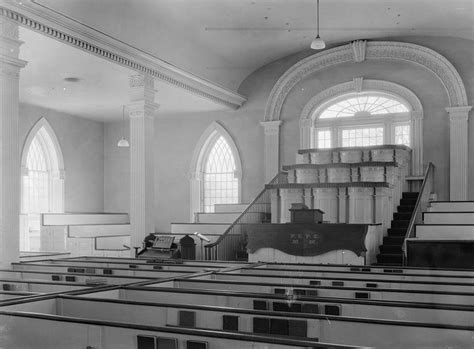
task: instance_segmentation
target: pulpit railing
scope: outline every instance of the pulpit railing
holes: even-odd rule
[[[429,163],[428,167],[427,167],[418,197],[408,226],[402,248],[403,252],[403,261],[405,266],[406,264],[407,251],[406,249],[407,239],[415,236],[415,229],[416,225],[422,223],[422,213],[426,211],[429,204],[430,198],[434,188],[434,170],[435,166],[431,163]]]
[[[264,188],[257,196],[220,237],[213,243],[205,245],[205,260],[234,260],[238,259],[238,252],[244,253],[246,242],[246,234],[244,226],[246,224],[270,222],[271,216],[271,199],[270,194],[271,190]],[[288,176],[286,172],[280,172],[267,184],[283,184],[288,183]]]

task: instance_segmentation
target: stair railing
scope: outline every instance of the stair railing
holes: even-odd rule
[[[245,249],[246,240],[245,229],[243,229],[243,224],[261,223],[271,216],[271,204],[270,189],[264,188],[257,196],[218,239],[213,243],[205,245],[205,260],[235,260],[237,257],[237,251]],[[288,183],[288,176],[286,172],[280,172],[267,184],[283,184]]]
[[[406,250],[407,239],[415,236],[415,229],[416,225],[422,223],[422,213],[427,210],[432,192],[434,187],[434,170],[435,166],[430,162],[425,172],[423,180],[419,194],[412,214],[409,223],[405,236],[402,248],[403,254],[403,265],[406,265],[407,259],[407,248]]]

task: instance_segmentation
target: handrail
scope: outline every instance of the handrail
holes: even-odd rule
[[[426,209],[433,188],[434,174],[434,170],[435,166],[430,162],[425,172],[423,180],[419,194],[411,217],[409,223],[402,246],[404,265],[406,264],[407,251],[406,250],[406,243],[407,239],[414,236],[415,229],[415,225],[421,223],[422,219],[422,209]]]
[[[259,201],[264,195],[267,191],[269,190],[265,187],[252,201],[240,215],[236,219],[226,230],[215,242],[208,244],[204,246],[206,250],[206,258],[207,260],[208,251],[213,248],[219,245],[223,240],[227,238],[238,224],[240,224],[243,219],[246,215],[250,213],[249,211],[253,208],[253,206],[259,205]],[[283,176],[287,177],[287,172],[281,171],[267,184],[277,184],[282,180]],[[238,237],[241,237],[240,233]]]

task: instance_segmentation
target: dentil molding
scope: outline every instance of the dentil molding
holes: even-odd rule
[[[48,8],[32,0],[25,0],[21,3],[8,0],[2,2],[0,6],[0,18],[5,18],[17,24],[45,35],[74,47],[133,70],[149,75],[200,97],[208,99],[217,104],[223,105],[236,110],[248,100],[244,96],[212,83],[135,48],[78,22],[58,12]]]
[[[441,81],[446,89],[451,107],[467,105],[467,97],[464,85],[460,76],[454,67],[445,57],[430,49],[419,45],[401,42],[376,41],[368,42],[355,41],[351,43],[330,49],[305,58],[294,65],[282,75],[273,88],[268,99],[264,117],[264,121],[279,120],[283,104],[286,98],[295,85],[312,74],[337,65],[350,62],[359,62],[365,60],[400,60],[419,64],[434,73]]]

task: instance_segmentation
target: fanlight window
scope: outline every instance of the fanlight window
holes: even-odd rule
[[[345,117],[377,115],[395,113],[402,113],[410,111],[405,105],[398,101],[389,97],[373,95],[360,95],[340,101],[329,106],[320,114],[319,118],[321,119]]]
[[[311,142],[311,146],[318,148],[371,146],[386,144],[412,145],[411,107],[399,97],[380,92],[348,93],[324,104],[313,114],[314,123]]]
[[[204,212],[214,212],[214,205],[219,204],[238,203],[238,179],[235,174],[236,170],[235,160],[230,147],[224,138],[221,135],[216,141],[209,153],[207,159],[204,172],[203,194]]]

